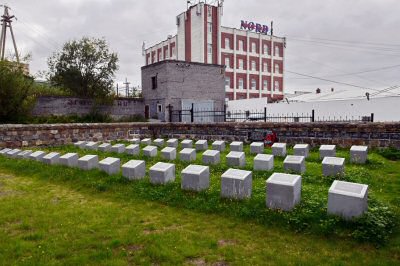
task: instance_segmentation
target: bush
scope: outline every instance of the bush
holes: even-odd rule
[[[396,161],[400,160],[400,150],[393,147],[389,147],[391,148],[382,149],[378,151],[379,154],[385,158],[391,160]]]
[[[30,94],[33,84],[33,79],[25,75],[22,70],[14,63],[4,61],[0,61],[0,123],[17,122],[23,120],[29,113],[34,103],[34,99]]]

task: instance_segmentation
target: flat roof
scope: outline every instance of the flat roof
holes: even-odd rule
[[[141,67],[141,69],[145,69],[151,67],[163,64],[174,63],[184,63],[192,65],[210,66],[221,68],[225,68],[225,65],[214,64],[210,64],[197,62],[191,62],[179,60],[173,60],[167,59],[169,60],[164,60],[151,64],[144,66]]]

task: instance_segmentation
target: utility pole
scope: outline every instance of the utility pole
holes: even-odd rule
[[[124,84],[123,82],[124,86],[125,84],[126,93],[126,97],[129,97],[129,92],[130,86],[129,88],[130,82],[127,81],[127,77]]]
[[[9,11],[10,8],[8,6],[4,5],[4,12],[1,18],[1,27],[0,48],[0,60],[4,60],[5,58],[5,51],[7,32],[7,28],[11,29],[10,30],[11,35],[15,52],[15,54],[18,64],[19,62],[19,56],[16,43],[15,38],[12,27],[12,21],[14,18],[16,19],[14,15],[10,16]]]

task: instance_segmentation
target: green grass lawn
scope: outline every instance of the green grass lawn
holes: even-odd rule
[[[0,265],[23,264],[29,265],[68,264],[72,265],[89,264],[97,265],[154,264],[237,265],[250,264],[307,265],[311,264],[358,265],[394,265],[400,263],[400,234],[398,224],[400,213],[400,163],[386,159],[374,151],[370,152],[368,163],[362,166],[349,164],[348,150],[338,150],[338,156],[346,157],[346,175],[341,179],[370,185],[368,213],[356,221],[348,222],[326,214],[328,190],[334,178],[323,177],[318,152],[313,151],[307,162],[307,172],[303,176],[302,202],[294,211],[286,213],[267,209],[265,205],[265,181],[273,172],[253,172],[253,198],[244,201],[220,200],[220,176],[226,169],[225,156],[229,151],[223,152],[221,166],[211,166],[211,186],[209,190],[199,193],[184,192],[180,188],[180,171],[189,164],[176,160],[177,180],[165,186],[153,186],[147,180],[128,182],[120,175],[109,176],[97,170],[86,171],[58,166],[47,166],[38,162],[0,158]],[[144,159],[142,155],[134,156],[80,150],[72,146],[42,149],[46,151],[75,152],[81,154],[98,154],[100,158],[117,157],[124,163],[132,159]],[[283,172],[283,158],[276,158],[274,172]],[[249,149],[246,145],[247,165],[244,169],[252,170],[252,161],[254,157],[248,154]],[[162,159],[158,157],[146,160],[147,169]],[[197,164],[201,164],[201,153],[198,153]]]

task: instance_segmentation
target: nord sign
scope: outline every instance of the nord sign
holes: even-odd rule
[[[256,33],[261,33],[268,34],[269,28],[267,25],[262,25],[258,23],[250,22],[241,20],[241,29],[252,31],[255,30]]]

